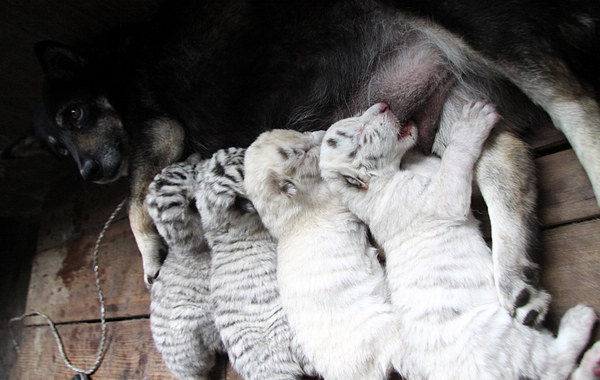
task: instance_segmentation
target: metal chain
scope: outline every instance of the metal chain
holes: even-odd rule
[[[65,363],[68,367],[79,374],[84,378],[92,374],[99,368],[100,364],[103,359],[107,333],[107,326],[105,316],[105,308],[104,295],[101,289],[98,262],[98,253],[100,244],[104,237],[104,235],[116,216],[125,204],[127,200],[123,200],[117,206],[111,215],[105,223],[97,239],[93,252],[93,267],[100,306],[101,335],[101,339],[96,360],[91,369],[87,370],[81,369],[72,365],[65,352],[63,343],[55,325],[49,316],[41,312],[32,312],[26,313],[18,317],[12,318],[9,322],[9,331],[11,335],[12,342],[17,352],[20,352],[20,348],[14,336],[11,325],[16,322],[21,321],[28,317],[37,316],[44,318],[50,327],[58,345],[58,348]]]

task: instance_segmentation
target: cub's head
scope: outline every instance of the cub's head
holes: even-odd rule
[[[77,164],[82,178],[99,183],[106,183],[115,180],[126,173],[127,136],[122,120],[111,99],[115,98],[112,83],[116,82],[108,64],[103,64],[71,48],[56,42],[42,42],[35,45],[35,51],[44,72],[44,82],[42,103],[36,114],[34,126],[36,134],[52,151],[60,155],[71,155]]]
[[[322,182],[318,165],[320,147],[324,131],[308,132],[301,132],[289,130],[273,130],[262,133],[248,149],[245,158],[246,187],[248,194],[268,228],[277,236],[273,229],[272,219],[279,217],[284,217],[291,213],[297,212],[300,207],[311,201],[311,197],[315,192],[316,187]]]
[[[196,202],[194,198],[194,193],[196,185],[195,180],[202,168],[201,164],[196,164],[188,161],[175,163],[168,166],[155,176],[149,187],[145,202],[148,212],[164,241],[170,249],[176,248],[184,242],[189,245],[198,247],[202,245],[204,241],[200,216],[196,208]]]
[[[385,103],[377,103],[361,115],[341,120],[332,125],[327,131],[323,139],[321,150],[320,167],[323,178],[334,184],[361,190],[367,189],[372,177],[392,171],[398,171],[403,154],[415,145],[417,136],[417,130],[414,123],[401,124]]]
[[[237,148],[230,148],[217,151],[209,160],[205,161],[204,168],[196,182],[199,184],[195,195],[198,209],[202,217],[205,232],[227,232],[231,225],[239,225],[249,218],[255,221],[258,217],[252,203],[247,199],[244,183],[244,161],[245,149]]]

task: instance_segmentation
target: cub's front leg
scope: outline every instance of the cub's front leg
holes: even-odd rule
[[[483,146],[491,131],[500,118],[493,105],[482,102],[465,104],[459,117],[452,126],[450,142],[442,155],[440,169],[429,186],[426,207],[431,212],[443,218],[456,219],[466,218],[470,211],[471,192],[472,188],[473,168],[481,153]]]
[[[155,175],[159,173],[163,168],[179,159],[183,151],[184,131],[180,124],[169,118],[162,117],[148,120],[144,122],[144,128],[136,139],[138,143],[132,155],[130,173],[130,188],[129,215],[130,225],[142,258],[144,273],[144,280],[148,287],[158,275],[161,265],[166,253],[164,245],[148,213],[145,203],[145,199],[148,192],[148,187]]]

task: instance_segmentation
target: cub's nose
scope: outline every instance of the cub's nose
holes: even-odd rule
[[[91,159],[85,159],[80,168],[80,173],[84,180],[96,180],[100,178],[101,174],[100,166],[95,160]]]
[[[367,110],[363,115],[363,117],[367,118],[376,117],[380,114],[382,114],[386,112],[389,108],[389,106],[385,103],[376,103],[368,109]]]

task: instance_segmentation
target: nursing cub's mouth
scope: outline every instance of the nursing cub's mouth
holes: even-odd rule
[[[416,125],[413,121],[409,121],[405,123],[399,123],[398,141],[399,140],[400,141],[412,136],[414,130],[416,133]]]

